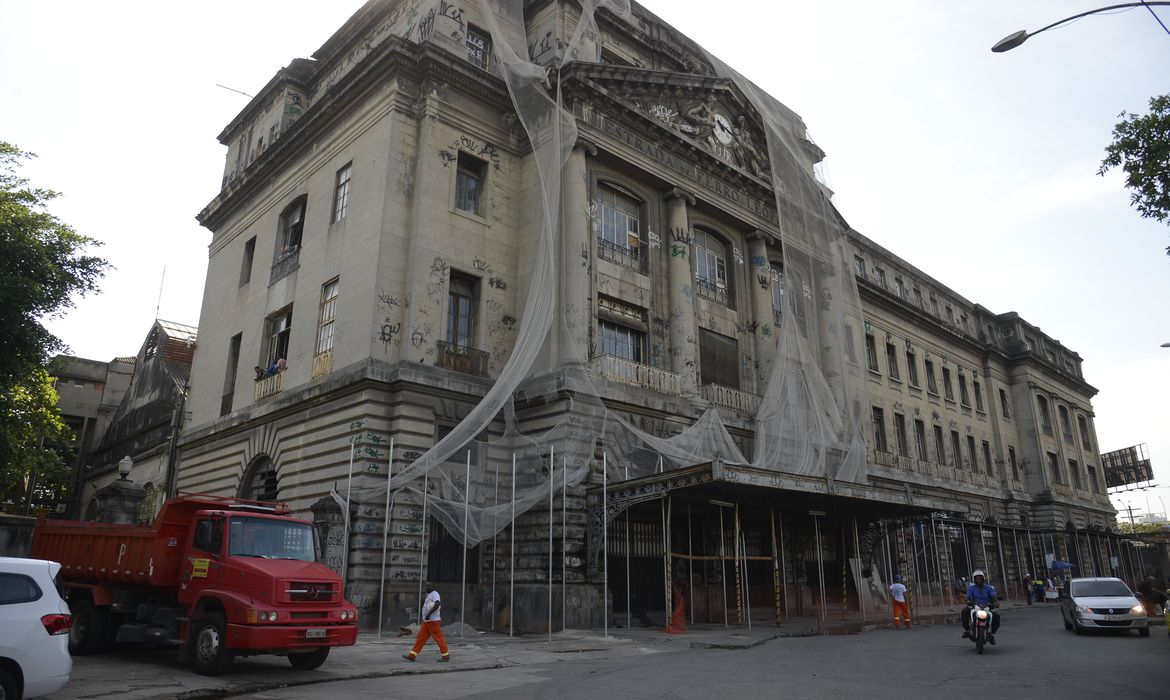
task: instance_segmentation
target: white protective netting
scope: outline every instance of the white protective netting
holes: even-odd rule
[[[771,356],[760,360],[769,373],[760,402],[750,460],[737,446],[717,410],[711,407],[675,436],[651,435],[605,407],[596,388],[601,380],[585,356],[565,357],[566,348],[579,355],[589,351],[578,344],[560,343],[560,369],[550,382],[547,368],[536,369],[540,358],[552,353],[554,322],[564,337],[574,337],[561,310],[573,303],[557,260],[562,217],[587,216],[585,212],[561,210],[562,172],[578,136],[576,119],[561,98],[560,71],[573,60],[597,60],[595,11],[604,8],[620,18],[630,18],[629,0],[581,0],[582,18],[563,49],[561,66],[551,69],[529,62],[522,0],[479,0],[516,113],[530,140],[541,187],[528,220],[540,220],[539,236],[514,350],[491,389],[460,423],[430,449],[378,487],[353,489],[350,498],[359,503],[381,504],[390,489],[396,501],[427,502],[427,508],[455,538],[470,547],[500,532],[526,511],[549,498],[549,491],[579,486],[600,463],[595,455],[605,451],[610,483],[715,459],[806,476],[862,483],[867,478],[863,428],[864,384],[855,363],[844,360],[855,348],[847,333],[858,333],[864,324],[845,240],[845,227],[813,173],[814,159],[800,118],[713,56],[705,55],[712,73],[750,105],[766,135],[771,184],[775,192],[783,254],[784,305]],[[554,425],[543,419],[525,433],[512,405],[517,393],[570,397]],[[486,442],[478,439],[493,428],[501,435]],[[753,272],[746,261],[737,261],[748,280]],[[466,464],[469,449],[474,455],[470,470]]]

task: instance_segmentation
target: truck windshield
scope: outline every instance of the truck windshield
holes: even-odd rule
[[[315,561],[315,546],[313,529],[307,524],[263,518],[245,517],[232,517],[230,524],[229,555],[273,559],[289,559],[307,561]]]

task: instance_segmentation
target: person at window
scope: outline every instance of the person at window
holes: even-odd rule
[[[275,366],[277,373],[282,372],[287,368],[287,362],[285,358],[281,358],[276,361]]]
[[[274,376],[278,371],[277,367],[277,363],[274,359],[273,363],[272,361],[266,370],[267,376]]]
[[[267,376],[267,372],[260,366],[258,365],[254,367],[256,381],[261,381]]]

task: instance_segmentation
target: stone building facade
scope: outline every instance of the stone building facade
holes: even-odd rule
[[[214,233],[181,449],[179,489],[286,502],[321,525],[323,556],[347,575],[349,597],[366,611],[394,623],[410,621],[420,578],[435,579],[462,591],[444,597],[474,625],[597,626],[607,614],[663,620],[672,578],[685,578],[698,621],[856,605],[876,576],[912,575],[941,600],[955,576],[990,569],[996,581],[1016,583],[1026,571],[1071,559],[1083,570],[1126,572],[1102,475],[1081,358],[1016,314],[996,314],[962,297],[852,229],[845,231],[844,264],[864,318],[817,323],[815,311],[838,301],[813,278],[832,278],[824,263],[798,270],[787,256],[803,247],[802,231],[841,217],[805,209],[785,191],[795,176],[769,150],[771,117],[760,113],[750,88],[717,74],[715,60],[664,21],[634,4],[628,14],[555,0],[516,3],[516,16],[485,16],[478,1],[371,0],[308,59],[296,59],[279,72],[219,136],[228,149],[222,192],[198,216]],[[482,511],[509,523],[473,539],[455,511],[427,511],[438,479],[407,487],[399,471],[426,462],[434,445],[475,417],[521,357],[530,359],[524,381],[512,384],[515,420],[530,430],[555,423],[593,392],[606,411],[662,441],[706,425],[713,415],[723,442],[682,470],[610,461],[604,438],[572,452],[583,470],[570,476],[550,454],[549,503],[525,500],[513,519],[499,505],[501,461],[495,461],[495,498]],[[865,399],[852,402],[867,444],[859,480],[799,472],[782,462],[760,465],[760,409],[780,369],[794,366],[779,330],[840,340],[839,351],[823,345],[824,377],[856,378]],[[438,458],[470,502],[472,491],[492,489],[491,448],[512,438],[504,416]],[[537,353],[526,345],[525,325],[542,299],[539,255],[543,196],[556,186],[553,319]],[[541,159],[549,124],[516,105],[556,99],[574,122],[555,178]],[[777,104],[773,115],[796,135],[801,163],[824,155],[804,137],[800,118]],[[514,89],[523,75],[509,53],[522,31],[529,92]],[[560,372],[579,359],[591,389]]]

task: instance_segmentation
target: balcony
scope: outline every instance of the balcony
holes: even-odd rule
[[[723,284],[700,278],[696,278],[695,282],[695,286],[698,296],[708,300],[716,302],[725,306],[731,307],[733,300],[727,287]]]
[[[597,238],[597,255],[601,259],[641,273],[645,272],[644,258],[640,254],[640,248],[627,246]]]
[[[331,349],[315,355],[311,371],[311,381],[316,381],[323,378],[331,373],[333,360],[333,353]]]
[[[476,376],[487,377],[488,371],[489,353],[470,347],[457,345],[440,340],[436,342],[437,353],[436,366]]]
[[[604,378],[621,383],[637,386],[661,393],[677,396],[681,394],[681,378],[678,374],[610,355],[602,355],[594,358],[594,367]]]
[[[299,247],[294,245],[292,251],[282,253],[272,268],[269,285],[270,286],[292,273],[299,270]]]
[[[701,396],[715,406],[729,408],[744,416],[755,416],[758,411],[760,403],[760,397],[755,394],[716,384],[706,384],[701,387]]]
[[[897,468],[899,465],[899,459],[894,453],[874,449],[874,463],[878,465],[893,468]]]
[[[283,387],[283,378],[285,371],[283,370],[255,382],[254,393],[254,401],[257,402],[280,393]]]

